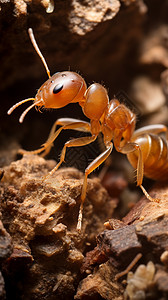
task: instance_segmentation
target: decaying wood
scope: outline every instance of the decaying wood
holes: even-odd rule
[[[144,298],[142,299],[148,299],[151,292],[159,298],[151,298],[154,299],[167,299],[168,293],[167,286],[168,270],[167,266],[168,236],[168,189],[167,185],[157,185],[151,192],[152,196],[160,199],[160,203],[150,202],[144,198],[135,205],[134,207],[122,221],[109,220],[109,224],[105,223],[107,228],[111,230],[106,230],[97,236],[97,244],[96,248],[87,254],[81,270],[87,272],[94,268],[93,274],[100,276],[96,266],[108,260],[108,267],[114,275],[123,271],[134,259],[138,253],[141,253],[142,257],[138,263],[139,266],[135,274],[129,275],[127,280],[128,286],[125,293],[125,299],[137,299],[138,295],[142,294]],[[148,275],[144,275],[140,270],[145,270],[143,271],[150,269],[150,265],[145,269],[146,267],[141,266],[142,262],[147,262],[151,260],[153,265],[153,274],[149,282],[147,281]],[[78,291],[77,295],[81,295],[76,299],[83,299],[85,283],[86,279],[89,286],[90,274],[82,283]],[[143,286],[140,282],[137,276],[142,276],[144,281]],[[118,279],[118,275],[112,281],[117,284],[116,279]],[[91,277],[91,282],[93,286],[93,280]],[[104,297],[107,299],[114,299],[112,298]],[[100,291],[98,295],[102,295]],[[161,265],[162,262],[165,266]]]

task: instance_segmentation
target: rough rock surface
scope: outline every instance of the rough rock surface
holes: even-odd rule
[[[98,179],[88,179],[88,194],[84,209],[84,216],[81,233],[77,232],[76,227],[80,201],[80,196],[83,179],[82,173],[72,168],[59,170],[51,177],[42,182],[42,177],[48,173],[55,163],[54,161],[45,161],[42,157],[27,155],[22,159],[12,163],[7,167],[4,168],[4,174],[1,183],[1,194],[0,198],[1,202],[2,220],[6,228],[12,239],[13,249],[12,253],[4,265],[4,272],[8,279],[8,284],[11,289],[11,295],[8,289],[9,299],[13,295],[25,299],[55,299],[56,296],[60,299],[72,299],[76,288],[80,278],[80,267],[83,260],[83,255],[85,251],[95,243],[95,236],[103,229],[103,223],[113,212],[116,202],[111,200],[106,191],[101,185]]]

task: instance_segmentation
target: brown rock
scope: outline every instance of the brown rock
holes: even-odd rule
[[[52,177],[42,181],[42,177],[47,174],[54,165],[53,161],[45,161],[42,157],[27,155],[20,160],[12,163],[10,166],[4,168],[4,174],[1,185],[2,218],[6,225],[11,236],[14,245],[13,252],[5,265],[6,274],[10,277],[10,285],[14,283],[15,288],[10,290],[15,293],[23,294],[25,299],[55,299],[56,296],[60,299],[72,299],[76,287],[80,279],[79,273],[83,258],[83,253],[88,248],[87,244],[92,245],[95,241],[95,236],[103,227],[103,223],[112,213],[115,205],[110,199],[107,192],[101,185],[99,179],[88,179],[88,192],[86,201],[84,207],[83,221],[81,234],[76,229],[79,208],[80,204],[80,197],[83,180],[83,174],[75,169],[71,168],[67,169],[61,169],[55,173]],[[21,278],[19,274],[24,274]]]

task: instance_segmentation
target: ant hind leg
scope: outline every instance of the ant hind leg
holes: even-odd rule
[[[123,146],[123,147],[119,149],[119,153],[120,152],[124,154],[128,154],[136,150],[138,151],[138,155],[137,172],[137,186],[139,186],[142,190],[147,199],[154,202],[159,202],[159,199],[152,198],[148,193],[144,187],[142,186],[143,176],[143,161],[142,152],[139,145],[135,143],[131,142],[133,143],[128,143]]]

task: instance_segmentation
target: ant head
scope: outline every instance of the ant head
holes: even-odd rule
[[[68,71],[56,73],[51,78],[49,69],[45,60],[36,42],[33,31],[30,27],[28,31],[31,41],[37,53],[41,59],[43,63],[49,78],[40,88],[37,93],[35,98],[29,98],[21,101],[12,106],[8,111],[8,114],[10,114],[19,106],[28,101],[34,101],[34,103],[27,108],[22,114],[19,119],[19,122],[22,123],[26,114],[35,106],[39,106],[39,107],[43,106],[46,108],[60,108],[65,106],[70,103],[75,102],[79,102],[83,100],[85,92],[87,88],[84,80],[78,73]]]
[[[63,72],[56,73],[51,77],[41,86],[36,95],[35,100],[36,105],[41,105],[37,103],[43,103],[44,107],[47,108],[54,108],[54,109],[63,107],[70,103],[76,102],[80,102],[83,98],[86,90],[87,89],[86,84],[83,78],[78,74],[74,72],[67,71]]]

